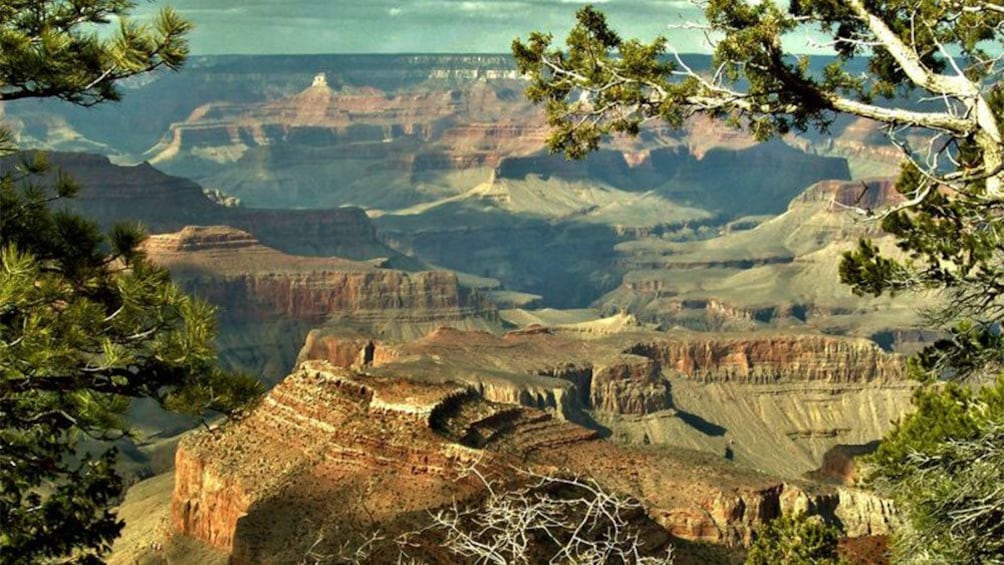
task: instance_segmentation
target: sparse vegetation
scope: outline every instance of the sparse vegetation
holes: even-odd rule
[[[460,560],[503,565],[513,563],[555,563],[669,565],[673,562],[672,546],[663,549],[646,547],[637,524],[631,523],[644,513],[639,502],[609,491],[593,480],[524,473],[529,481],[529,485],[512,489],[493,483],[472,469],[488,489],[488,497],[479,505],[462,506],[458,504],[432,514],[432,523],[425,531],[444,537],[443,546]],[[400,544],[404,552],[407,548],[407,536]]]
[[[908,519],[902,531],[898,533],[894,547],[897,563],[1004,563],[1004,465],[1004,375],[993,384],[976,390],[953,383],[918,390],[914,400],[917,410],[898,424],[868,461],[873,467],[869,471],[875,486],[893,497]]]

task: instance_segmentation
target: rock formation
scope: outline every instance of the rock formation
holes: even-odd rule
[[[152,261],[169,268],[174,279],[186,289],[219,307],[222,326],[222,346],[241,341],[237,336],[246,335],[253,343],[259,329],[275,324],[292,324],[299,330],[281,339],[263,343],[288,344],[281,355],[272,355],[272,363],[281,367],[278,375],[270,371],[267,377],[277,378],[290,369],[302,336],[299,332],[326,325],[350,328],[387,339],[413,339],[438,326],[455,326],[470,329],[497,330],[499,322],[496,308],[475,290],[461,286],[453,273],[439,271],[405,272],[381,267],[382,261],[359,262],[335,257],[324,258],[288,255],[261,244],[250,233],[225,226],[188,227],[178,232],[151,236],[144,246]],[[225,360],[231,353],[225,347],[223,353]]]
[[[79,195],[60,204],[107,227],[120,221],[139,221],[151,234],[170,233],[191,225],[227,225],[248,231],[267,245],[291,254],[346,257],[352,259],[388,258],[400,261],[402,256],[377,241],[375,228],[363,210],[349,207],[319,210],[271,210],[221,205],[205,194],[199,185],[185,178],[167,175],[147,163],[134,166],[114,165],[107,157],[81,153],[47,153],[47,159],[54,168],[70,175],[82,187]],[[0,158],[0,168],[13,167],[19,155]]]
[[[647,332],[638,328],[615,334],[589,334],[574,330],[538,328],[499,336],[442,329],[412,343],[370,342],[351,336],[313,334],[298,359],[322,359],[346,366],[365,367],[368,373],[464,383],[489,400],[550,410],[560,417],[599,429],[620,443],[672,445],[709,452],[776,475],[798,477],[823,465],[824,454],[839,444],[865,444],[884,436],[892,422],[907,410],[913,385],[906,379],[900,357],[884,353],[868,340],[784,334],[744,335]]]
[[[307,362],[277,386],[246,419],[188,436],[178,449],[171,513],[176,530],[231,552],[231,563],[289,562],[302,558],[318,539],[322,549],[335,548],[377,528],[389,536],[423,527],[428,511],[458,501],[474,502],[486,487],[467,470],[473,467],[506,483],[514,479],[512,467],[548,474],[587,472],[605,487],[643,500],[647,517],[674,537],[733,545],[748,544],[759,527],[784,510],[801,509],[831,517],[835,511],[851,534],[887,532],[891,511],[850,494],[771,479],[698,454],[661,452],[620,447],[597,439],[595,432],[557,420],[540,410],[486,401],[469,386],[414,377],[379,377],[337,368],[323,362]],[[422,554],[422,558],[437,563],[448,562],[448,555]]]
[[[935,300],[933,296],[917,295],[875,298],[854,296],[849,287],[839,284],[838,267],[843,253],[854,248],[861,237],[872,238],[882,249],[896,253],[891,237],[885,236],[877,224],[852,211],[880,210],[903,200],[889,178],[855,182],[825,181],[814,185],[792,200],[786,212],[743,231],[734,231],[712,239],[693,242],[672,242],[653,237],[619,244],[620,264],[626,273],[620,286],[595,303],[604,312],[630,311],[641,320],[667,328],[681,326],[699,330],[752,330],[777,327],[868,337],[903,352],[912,352],[934,337],[917,329],[919,309]]]

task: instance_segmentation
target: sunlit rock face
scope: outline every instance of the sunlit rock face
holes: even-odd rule
[[[260,244],[251,234],[224,226],[189,227],[179,232],[154,236],[147,242],[146,249],[154,261],[169,268],[177,280],[197,294],[222,307],[224,319],[256,321],[276,315],[319,325],[332,318],[348,318],[365,324],[400,318],[404,321],[443,322],[468,316],[483,316],[488,323],[496,317],[492,305],[475,292],[461,287],[454,273],[439,271],[409,273],[380,267],[380,262],[357,262],[334,257],[324,258],[287,255]]]
[[[598,439],[596,433],[535,409],[485,400],[476,390],[462,383],[364,374],[312,360],[282,381],[246,419],[186,437],[177,451],[175,487],[170,507],[174,529],[229,552],[234,563],[278,563],[298,559],[317,542],[321,549],[334,548],[376,528],[389,535],[423,527],[429,511],[454,501],[473,501],[484,494],[485,485],[465,469],[475,466],[484,476],[499,477],[503,485],[518,478],[512,468],[548,473],[587,473],[608,488],[643,500],[644,512],[632,518],[659,548],[673,537],[739,546],[749,544],[758,529],[781,512],[802,511],[827,517],[839,516],[850,534],[886,533],[895,519],[891,508],[862,494],[773,479],[700,454],[619,447]],[[432,563],[447,563],[450,557],[420,547],[416,549]]]
[[[168,268],[180,286],[218,307],[221,324],[221,355],[246,369],[263,371],[266,378],[277,379],[291,369],[308,330],[328,325],[359,331],[386,339],[412,339],[440,326],[499,331],[498,310],[477,291],[461,286],[455,274],[443,271],[406,272],[382,267],[384,259],[363,262],[333,257],[292,256],[261,244],[251,233],[225,226],[189,226],[178,232],[151,236],[143,246],[153,262]],[[253,355],[256,342],[267,354]]]
[[[896,419],[908,411],[913,384],[906,379],[901,357],[885,353],[869,340],[773,333],[747,335],[676,332],[657,333],[627,328],[613,334],[594,334],[572,327],[512,332],[500,338],[487,333],[440,329],[417,341],[402,344],[389,340],[364,341],[350,335],[313,333],[302,350],[299,359],[324,359],[343,366],[364,367],[369,374],[406,376],[465,383],[489,400],[551,410],[555,415],[601,431],[615,441],[625,444],[675,446],[705,451],[772,474],[797,478],[825,466],[825,456],[839,445],[865,445],[882,437]]]

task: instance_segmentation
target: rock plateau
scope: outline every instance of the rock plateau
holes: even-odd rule
[[[837,521],[852,535],[887,533],[892,509],[865,494],[780,481],[694,454],[675,455],[639,448],[620,447],[598,439],[595,432],[556,419],[539,410],[487,401],[471,387],[456,383],[368,375],[316,361],[306,363],[276,387],[247,419],[185,438],[178,451],[171,515],[176,530],[231,553],[231,563],[275,563],[296,561],[313,548],[323,552],[357,539],[361,532],[378,528],[388,536],[421,528],[427,522],[426,512],[455,502],[472,502],[485,495],[485,486],[468,471],[472,468],[505,484],[514,479],[512,467],[552,474],[586,472],[606,487],[644,501],[645,518],[673,537],[739,546],[749,543],[758,528],[781,512],[801,510]],[[412,547],[421,559],[436,563],[452,562],[434,542]]]
[[[461,286],[455,273],[440,271],[405,272],[381,267],[382,261],[359,262],[335,257],[312,257],[288,255],[261,244],[250,233],[225,226],[189,227],[178,232],[151,236],[145,244],[145,250],[153,261],[169,269],[174,279],[185,289],[220,308],[222,353],[225,359],[233,355],[243,361],[240,365],[261,371],[268,365],[267,378],[279,378],[292,367],[298,345],[307,329],[329,325],[345,329],[353,328],[384,339],[407,340],[423,335],[430,330],[442,326],[499,331],[498,310],[475,290]],[[277,340],[275,335],[260,336],[258,332],[279,326],[295,333]],[[254,342],[261,338],[258,366],[246,366],[250,360],[241,357],[255,352]],[[227,351],[228,344],[237,344],[234,351]]]

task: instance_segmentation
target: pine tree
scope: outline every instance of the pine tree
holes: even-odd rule
[[[60,200],[73,197],[80,189],[70,177],[49,168],[42,154],[26,155],[21,165],[0,172],[0,466],[0,555],[6,563],[34,563],[67,559],[82,563],[99,562],[123,527],[113,510],[123,491],[123,480],[115,470],[116,450],[88,454],[78,449],[81,438],[116,439],[130,433],[123,414],[132,399],[149,398],[170,409],[203,416],[209,412],[238,414],[260,395],[261,385],[253,378],[219,370],[214,352],[215,313],[209,305],[186,295],[171,282],[167,272],[149,262],[140,248],[145,235],[138,225],[122,224],[103,234],[94,223],[60,209]],[[127,22],[131,2],[112,0],[26,1],[0,0],[0,100],[53,97],[84,106],[119,98],[116,81],[159,68],[179,69],[187,54],[185,35],[191,25],[169,10],[162,11],[152,29]],[[94,30],[114,16],[124,18],[116,34],[102,39]],[[0,156],[17,149],[10,130],[0,126]]]
[[[623,39],[609,27],[603,14],[590,6],[582,8],[563,48],[554,47],[552,35],[536,32],[512,45],[520,69],[530,80],[527,97],[546,106],[550,149],[583,158],[611,134],[637,134],[645,120],[658,119],[680,127],[688,117],[699,114],[721,119],[762,139],[817,128],[825,131],[840,114],[868,118],[882,125],[891,142],[903,149],[904,163],[896,186],[905,202],[887,210],[859,210],[894,237],[900,252],[884,255],[873,241],[864,240],[841,260],[840,275],[855,293],[879,295],[921,290],[941,291],[944,306],[929,311],[931,323],[946,335],[911,360],[911,373],[925,383],[915,399],[916,411],[897,425],[873,459],[873,484],[898,500],[908,525],[897,543],[899,555],[931,562],[1000,562],[1004,538],[1004,503],[1001,430],[1004,426],[1004,403],[991,401],[1004,385],[1004,201],[1004,90],[1000,83],[1004,57],[1004,6],[993,0],[793,0],[784,4],[774,1],[712,0],[700,2],[706,21],[696,23],[713,43],[712,67],[696,72],[661,37],[648,43]],[[837,54],[822,70],[814,69],[810,59],[787,51],[785,38],[804,32],[815,33]],[[923,148],[913,148],[904,132],[930,140]],[[947,380],[985,388],[978,394],[961,385],[942,385]]]

